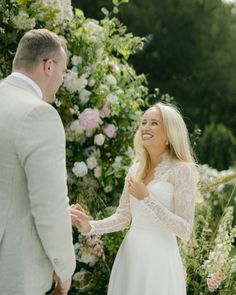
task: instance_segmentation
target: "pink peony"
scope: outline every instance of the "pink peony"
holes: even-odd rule
[[[97,128],[99,125],[100,118],[99,115],[99,111],[96,109],[87,108],[80,114],[79,118],[79,122],[82,129],[88,131],[86,130],[91,130]]]
[[[112,138],[116,137],[116,128],[114,124],[107,124],[103,129],[104,134],[106,135],[110,138]]]

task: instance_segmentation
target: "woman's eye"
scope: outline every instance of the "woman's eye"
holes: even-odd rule
[[[158,122],[152,122],[152,125],[158,125]]]

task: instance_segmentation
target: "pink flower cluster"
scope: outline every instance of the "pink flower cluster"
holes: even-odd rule
[[[213,274],[209,277],[208,276],[207,283],[208,287],[210,292],[214,292],[220,285],[225,278],[225,275],[223,270],[221,270]]]
[[[95,255],[102,258],[102,260],[105,260],[105,258],[103,246],[103,241],[101,240],[99,235],[94,235],[90,236],[86,236],[86,238],[85,239],[87,244],[91,249],[94,255]]]
[[[94,129],[98,127],[99,125],[100,118],[99,113],[100,112],[96,109],[87,108],[80,114],[79,119],[79,124],[82,129],[85,130],[85,131]]]

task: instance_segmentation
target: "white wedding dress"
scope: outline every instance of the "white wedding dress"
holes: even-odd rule
[[[92,229],[88,234],[102,234],[117,231],[125,228],[131,223],[130,228],[125,237],[121,245],[116,257],[111,274],[108,291],[108,295],[186,295],[185,274],[177,243],[176,236],[186,239],[191,232],[193,222],[195,197],[196,187],[192,164],[181,162],[172,162],[167,156],[161,162],[156,169],[155,177],[147,186],[150,193],[148,197],[141,201],[128,194],[127,179],[129,176],[133,176],[139,164],[134,164],[130,169],[119,204],[115,214],[103,220],[93,221],[90,222]]]

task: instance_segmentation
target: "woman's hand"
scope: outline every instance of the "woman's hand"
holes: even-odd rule
[[[83,233],[88,233],[91,229],[91,227],[88,221],[92,219],[86,212],[79,204],[72,204],[70,208],[72,223],[75,227],[76,226],[79,231]]]
[[[134,197],[139,200],[143,200],[145,198],[149,195],[149,193],[146,186],[143,182],[138,182],[132,179],[134,178],[130,177],[128,180],[128,190],[130,194]]]

